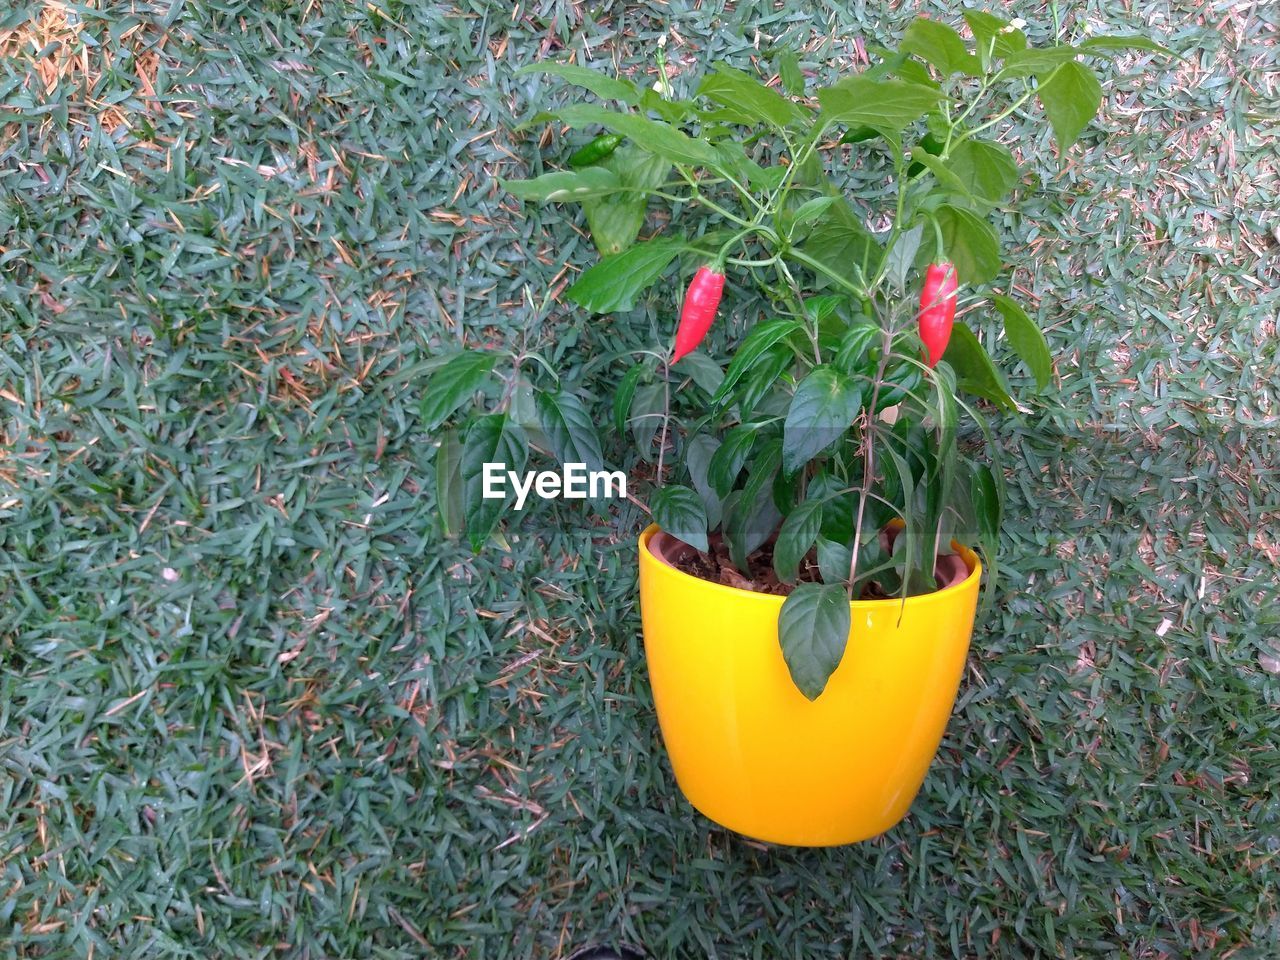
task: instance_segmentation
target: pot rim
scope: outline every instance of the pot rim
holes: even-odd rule
[[[786,598],[782,596],[743,589],[713,582],[686,573],[660,559],[650,548],[650,542],[657,533],[662,532],[657,523],[652,523],[640,534],[639,541],[642,564],[646,561],[653,567],[674,578],[693,581],[712,591],[739,597],[746,602],[753,602],[780,609]],[[954,591],[976,590],[982,573],[981,560],[973,550],[953,540],[951,545],[970,567],[970,573],[964,580],[940,590],[912,597],[849,601],[852,610],[884,609],[884,605],[898,605],[927,606],[938,601],[941,597]]]

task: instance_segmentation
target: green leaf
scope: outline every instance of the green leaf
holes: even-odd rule
[[[800,248],[803,253],[820,263],[836,276],[859,280],[875,270],[882,254],[881,248],[843,197],[837,199],[828,207]],[[826,273],[815,271],[815,288],[821,289],[832,282]]]
[[[711,488],[720,496],[724,498],[733,487],[750,453],[760,427],[760,424],[745,424],[733,428],[729,431],[709,462],[708,478]]]
[[[553,451],[562,463],[580,463],[585,465],[588,471],[603,470],[604,462],[593,419],[581,402],[573,395],[563,391],[552,393],[540,392],[536,394],[535,402],[544,432],[551,444]]]
[[[860,75],[854,75],[817,91],[823,119],[828,123],[839,122],[854,125],[868,125],[882,131],[900,131],[939,103],[944,98],[941,92],[930,87],[901,80],[874,79]]]
[[[1101,104],[1103,95],[1101,86],[1091,69],[1075,61],[1062,64],[1037,87],[1037,94],[1052,126],[1060,155],[1072,145],[1096,114]]]
[[[1149,51],[1171,56],[1176,56],[1172,51],[1148,38],[1137,35],[1101,35],[1095,37],[1091,37],[1076,45],[1080,50],[1091,52],[1122,52],[1132,50]]]
[[[916,145],[911,152],[912,165],[918,164],[928,168],[938,182],[940,188],[954,198],[959,198],[965,202],[975,200],[967,187],[940,157],[933,155],[921,145]]]
[[[1049,384],[1052,374],[1052,358],[1042,332],[1017,302],[1007,296],[995,295],[992,300],[1003,318],[1005,332],[1011,346],[1028,367],[1036,381],[1038,389],[1042,390]]]
[[[714,395],[723,382],[725,375],[718,364],[702,351],[695,351],[688,354],[672,366],[672,370],[682,376],[689,376],[695,384],[709,395]]]
[[[711,167],[716,164],[716,153],[705,140],[691,138],[677,128],[663,121],[653,120],[635,113],[621,113],[591,104],[577,104],[555,111],[554,116],[574,128],[583,128],[596,123],[627,137],[638,147],[675,163]]]
[[[847,431],[861,408],[861,392],[856,382],[832,366],[821,366],[814,369],[800,384],[793,398],[784,424],[783,447],[783,467],[788,474],[800,468]]]
[[[708,551],[707,518],[702,500],[692,489],[676,484],[668,484],[657,491],[651,499],[650,507],[654,521],[666,532],[703,552]]]
[[[979,525],[979,533],[983,540],[992,543],[998,542],[1002,510],[1000,491],[993,472],[987,464],[978,464],[973,466],[973,474],[971,488],[974,500],[974,507]]]
[[[760,120],[780,129],[806,121],[806,115],[800,107],[751,76],[722,63],[713,64],[714,72],[704,76],[697,92],[746,116],[747,120]]]
[[[646,373],[646,368],[641,364],[636,364],[629,369],[620,382],[614,396],[613,407],[614,425],[619,434],[624,433],[627,423],[633,398],[640,380]]]
[[[612,78],[589,68],[568,64],[549,62],[526,65],[515,72],[517,75],[540,74],[553,75],[573,85],[584,88],[604,99],[615,99],[630,103],[636,103],[640,97],[640,93],[636,85],[630,82]]]
[[[1006,20],[984,12],[976,11],[966,11],[963,15],[974,36],[979,58],[985,66],[989,61],[992,52],[995,57],[1003,59],[1026,49],[1028,45],[1026,35],[1019,29],[1012,27]]]
[[[483,497],[483,471],[485,463],[499,463],[507,471],[522,472],[528,453],[522,433],[509,419],[506,414],[496,413],[481,417],[471,423],[463,442],[460,470],[464,489],[465,520],[470,546],[477,552],[481,549],[498,521],[505,503],[503,498],[487,499]],[[504,488],[510,497],[510,484],[506,483]]]
[[[806,201],[789,214],[787,232],[789,236],[797,227],[820,218],[832,204],[836,202],[837,197],[828,196],[813,198]]]
[[[811,499],[799,503],[784,520],[773,549],[773,564],[778,577],[784,583],[791,583],[795,580],[799,564],[813,546],[819,534],[822,520],[823,504],[821,500]]]
[[[420,411],[423,428],[428,431],[432,430],[455,412],[463,403],[481,387],[497,360],[497,353],[474,350],[467,350],[453,356],[445,365],[434,372],[425,385]]]
[[[958,145],[951,153],[947,161],[948,167],[971,195],[990,204],[996,204],[1002,201],[1018,181],[1019,173],[1016,161],[1012,153],[1001,144],[986,141],[968,140]]]
[[[997,76],[1001,79],[1006,79],[1051,73],[1064,63],[1073,61],[1080,53],[1075,47],[1064,45],[1044,48],[1029,48],[1009,54],[1005,59],[1005,63]]]
[[[785,93],[791,96],[803,96],[805,87],[805,78],[797,55],[794,50],[784,49],[779,56],[779,74],[782,87]]]
[[[720,441],[706,433],[697,435],[689,441],[686,451],[686,465],[694,488],[702,499],[706,512],[708,529],[713,529],[719,525],[722,514],[722,501],[710,484],[709,477],[709,463],[721,445]]]
[[[784,376],[795,360],[794,354],[790,347],[778,345],[763,356],[758,364],[745,374],[740,383],[736,398],[741,416],[750,416],[766,395],[778,390],[783,382],[791,382]]]
[[[616,193],[620,184],[616,174],[602,166],[593,166],[574,171],[559,171],[545,174],[531,180],[499,180],[500,186],[519,199],[529,201],[575,202],[595,197],[608,196]]]
[[[976,76],[981,72],[978,60],[968,52],[960,35],[950,26],[941,22],[920,17],[908,26],[900,46],[903,52],[915,55],[936,67],[944,77],[958,72]]]
[[[834,317],[837,310],[841,304],[846,302],[846,297],[838,294],[828,294],[804,298],[803,305],[807,316],[816,323],[825,324],[828,319]],[[837,318],[836,322],[841,322]]]
[[[924,227],[923,222],[900,232],[886,253],[886,277],[899,292],[905,290],[906,281],[921,245]]]
[[[764,443],[750,466],[747,479],[730,508],[729,499],[725,500],[726,517],[723,527],[733,561],[743,571],[747,571],[747,558],[773,535],[780,517],[772,496],[772,486],[779,470],[781,441],[774,439]]]
[[[441,519],[442,531],[445,537],[452,539],[462,531],[464,522],[464,509],[461,467],[462,447],[457,430],[449,429],[443,435],[436,457],[436,500]]]
[[[632,309],[639,293],[659,278],[670,263],[685,246],[682,240],[657,238],[633,246],[624,252],[604,259],[584,272],[565,294],[571,301],[594,313],[601,313]]]
[[[933,213],[941,234],[944,256],[955,265],[959,281],[968,284],[978,284],[991,281],[999,274],[1001,260],[998,239],[989,223],[967,210],[945,204],[938,207]]]
[[[848,544],[842,543],[820,536],[815,543],[819,568],[823,581],[828,584],[847,584],[852,563],[852,547]]]
[[[834,363],[837,368],[850,377],[863,372],[869,366],[873,356],[871,352],[872,348],[879,345],[883,338],[883,330],[875,323],[863,320],[851,324],[843,335]]]
[[[811,701],[820,696],[843,657],[849,639],[851,624],[851,608],[843,585],[802,583],[788,596],[781,609],[778,622],[779,639],[783,655],[793,682],[804,696]]]
[[[1016,407],[1009,395],[1007,385],[979,340],[965,324],[957,322],[953,327],[951,337],[943,358],[956,372],[958,386],[977,396],[984,398],[1007,410],[1014,411]]]
[[[660,430],[666,411],[666,396],[662,383],[649,383],[636,388],[629,415],[632,433],[636,448],[644,459],[652,461],[654,454],[654,441]]]
[[[711,400],[714,405],[724,401],[745,372],[754,368],[761,357],[772,349],[774,345],[795,333],[804,330],[803,325],[797,321],[788,319],[774,319],[753,326],[731,360],[724,378]]]
[[[613,195],[585,200],[582,204],[593,241],[603,256],[610,256],[622,252],[632,245],[645,222],[649,193],[664,183],[671,169],[671,162],[631,146],[622,146],[600,165],[615,175],[622,190]]]

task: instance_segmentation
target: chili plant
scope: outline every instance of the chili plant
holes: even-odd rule
[[[908,28],[897,50],[873,49],[873,66],[812,90],[794,52],[778,53],[776,84],[717,63],[682,100],[663,82],[651,87],[577,66],[551,63],[526,67],[584,89],[609,104],[575,103],[537,117],[596,137],[572,152],[567,169],[502,185],[518,199],[578,204],[602,257],[567,290],[567,299],[593,315],[627,310],[677,263],[697,272],[673,340],[641,353],[620,380],[614,406],[618,428],[638,418],[660,420],[662,429],[639,432],[660,484],[648,503],[660,527],[703,552],[719,544],[748,579],[767,550],[773,578],[790,587],[779,621],[780,640],[791,674],[806,697],[817,697],[841,658],[850,628],[849,598],[911,596],[935,590],[938,560],[958,538],[981,551],[993,580],[1004,479],[989,441],[972,455],[957,436],[967,416],[989,440],[988,414],[1017,411],[1005,377],[984,348],[995,323],[1041,390],[1052,379],[1052,359],[1042,332],[1000,281],[1002,261],[993,215],[1015,211],[1025,190],[1022,167],[1003,139],[1030,130],[1023,155],[1032,154],[1046,125],[1061,154],[1077,139],[1100,107],[1103,89],[1086,60],[1130,49],[1164,51],[1143,37],[1093,37],[1076,44],[1034,47],[1019,26],[985,13],[967,12],[968,40],[946,23],[920,18]],[[764,293],[770,315],[748,326],[723,362],[694,349],[711,328],[727,274],[726,302],[738,287]],[[852,197],[846,186],[852,172],[884,174],[870,199]],[[655,200],[673,211],[663,232],[640,238]],[[693,390],[695,415],[676,421],[671,397]],[[559,447],[571,446],[590,429],[584,413],[578,430],[560,424]],[[491,419],[479,436],[489,445],[499,426]],[[722,345],[736,329],[717,331],[714,342]]]

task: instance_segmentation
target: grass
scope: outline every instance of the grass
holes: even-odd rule
[[[1015,465],[996,608],[981,624],[949,733],[909,819],[876,841],[834,851],[772,848],[733,837],[695,814],[677,791],[659,742],[639,643],[632,550],[642,514],[628,506],[608,523],[558,503],[528,509],[479,557],[440,537],[432,498],[433,448],[415,420],[425,370],[450,345],[534,342],[571,372],[613,338],[643,340],[669,328],[670,292],[660,291],[634,312],[580,329],[571,307],[533,308],[593,257],[583,234],[556,211],[522,210],[499,194],[494,177],[524,175],[541,148],[560,155],[556,135],[512,130],[545,105],[543,80],[513,74],[536,57],[569,57],[645,75],[662,34],[680,83],[719,57],[745,66],[772,42],[803,45],[805,68],[824,79],[852,66],[857,45],[900,31],[914,11],[857,3],[801,9],[760,4],[465,4],[37,1],[0,14],[0,945],[25,957],[556,957],[593,938],[643,942],[655,957],[1035,956],[1270,957],[1280,952],[1280,649],[1277,295],[1277,7],[1229,2],[1015,4],[1040,39],[1098,31],[1155,33],[1187,58],[1167,65],[1126,57],[1111,71],[1103,117],[1060,170],[1047,168],[1035,215],[1005,223],[1007,259],[1059,357],[1057,385],[999,434]],[[614,370],[591,374],[602,412]]]

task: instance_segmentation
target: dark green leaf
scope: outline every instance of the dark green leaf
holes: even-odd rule
[[[852,563],[852,547],[848,544],[835,541],[820,536],[816,542],[816,550],[819,568],[823,581],[828,584],[847,584]]]
[[[601,313],[632,309],[639,293],[660,277],[670,263],[684,247],[684,242],[675,239],[657,238],[633,246],[624,252],[604,259],[584,272],[565,294],[571,301],[594,313]]]
[[[1002,509],[999,486],[990,467],[985,464],[974,465],[971,488],[974,499],[974,506],[979,525],[979,534],[983,539],[994,543],[998,540]]]
[[[628,370],[620,382],[614,396],[613,407],[614,425],[619,434],[624,433],[629,416],[632,401],[640,380],[646,373],[646,368],[640,364],[636,364]]]
[[[764,443],[748,470],[748,477],[730,511],[726,498],[726,517],[723,527],[733,561],[743,571],[747,571],[747,557],[773,535],[781,518],[772,496],[772,486],[779,470],[781,441],[774,439]]]
[[[740,382],[736,397],[741,415],[745,417],[751,415],[766,396],[780,390],[782,384],[790,381],[784,375],[794,362],[794,355],[790,347],[779,344],[765,354],[753,368],[745,374]]]
[[[784,424],[783,469],[789,474],[800,468],[847,431],[861,408],[861,392],[856,382],[832,366],[820,366],[813,370],[800,384],[795,393]]]
[[[703,390],[709,395],[714,395],[725,379],[725,374],[718,364],[702,351],[695,351],[688,354],[672,366],[672,371],[681,376],[688,376]]]
[[[779,639],[783,655],[793,682],[807,699],[814,700],[822,693],[841,660],[850,637],[851,608],[843,585],[802,583],[788,596],[781,609],[778,624]]]
[[[998,275],[1001,265],[999,243],[993,228],[984,220],[967,210],[949,205],[940,205],[933,215],[940,229],[945,257],[955,265],[960,283],[975,284],[989,282]]]
[[[436,456],[436,499],[441,518],[442,532],[448,538],[457,537],[462,530],[464,522],[464,506],[461,468],[462,446],[456,429],[449,429],[443,435]]]
[[[708,479],[712,489],[723,498],[733,487],[750,453],[759,430],[759,424],[744,424],[731,429],[725,436],[709,463]]]
[[[654,442],[661,428],[666,411],[666,397],[663,385],[659,383],[641,384],[636,389],[629,414],[632,433],[636,447],[642,457],[651,461],[655,455]]]
[[[822,324],[834,317],[837,310],[842,303],[846,302],[846,297],[842,295],[828,295],[806,297],[803,302],[806,314],[815,322]]]
[[[588,471],[597,471],[603,469],[604,463],[600,445],[593,420],[583,404],[573,395],[563,391],[553,393],[538,392],[535,399],[543,430],[552,445],[553,451],[562,463],[580,463],[585,465]]]
[[[953,328],[951,337],[943,358],[956,372],[958,385],[963,389],[1011,411],[1016,409],[1003,378],[995,367],[985,349],[975,335],[964,323],[956,322]]]
[[[449,417],[472,395],[481,387],[496,362],[497,354],[488,351],[467,350],[453,356],[445,365],[434,372],[425,385],[420,412],[423,428],[429,432]]]
[[[1052,358],[1042,332],[1017,302],[1007,296],[997,295],[992,300],[1003,318],[1005,332],[1011,346],[1028,367],[1036,381],[1038,389],[1042,390],[1049,384],[1052,374]]]
[[[712,399],[714,405],[724,401],[745,372],[754,368],[761,357],[772,349],[775,345],[791,335],[804,329],[798,321],[787,319],[774,319],[753,326],[740,346],[734,353],[724,378]]]
[[[866,369],[871,359],[871,349],[880,344],[883,338],[883,332],[878,325],[869,321],[860,321],[851,325],[843,336],[835,361],[835,366],[848,376],[852,377]]]
[[[469,542],[473,550],[479,551],[487,540],[501,514],[506,498],[484,498],[484,464],[489,463],[500,464],[503,471],[522,472],[528,453],[522,433],[505,414],[497,413],[484,416],[472,422],[463,441],[461,464],[461,474],[464,488],[465,520]],[[510,482],[503,484],[509,497]]]
[[[1102,88],[1092,70],[1083,64],[1072,61],[1063,64],[1038,86],[1037,93],[1054,131],[1054,137],[1060,153],[1064,153],[1075,141],[1097,113],[1102,101]]]
[[[960,35],[951,27],[941,22],[921,17],[912,22],[908,27],[901,42],[901,51],[915,55],[936,67],[944,77],[959,72],[975,76],[980,73],[980,66],[977,59],[968,52]]]
[[[708,550],[707,527],[707,518],[702,500],[694,490],[676,484],[668,484],[660,489],[653,495],[650,505],[653,518],[661,529],[703,552]]]
[[[709,478],[709,468],[711,460],[720,447],[720,441],[707,434],[698,434],[689,441],[686,452],[686,464],[692,484],[702,499],[706,512],[708,529],[713,529],[719,525],[722,514],[722,500],[711,486]]]
[[[794,582],[799,564],[815,543],[821,528],[823,504],[820,500],[810,499],[800,503],[787,515],[780,529],[773,551],[773,561],[775,572],[781,581],[788,584]]]

